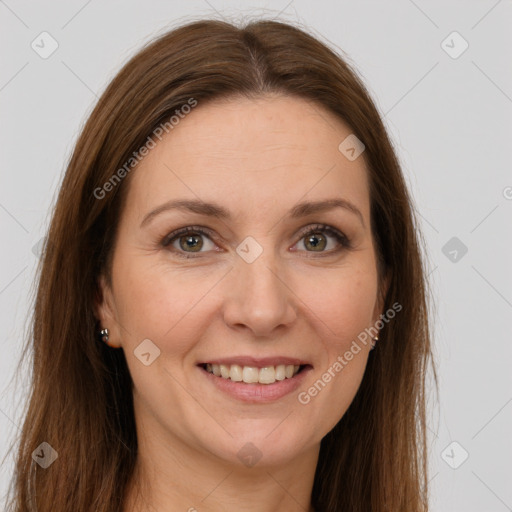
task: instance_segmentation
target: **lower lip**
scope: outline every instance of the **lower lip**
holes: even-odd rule
[[[211,383],[219,389],[232,397],[245,402],[256,403],[265,403],[275,401],[295,391],[301,384],[312,367],[308,366],[304,367],[300,372],[291,378],[285,378],[284,380],[269,384],[252,383],[248,384],[218,377],[207,371],[200,365],[199,369]]]

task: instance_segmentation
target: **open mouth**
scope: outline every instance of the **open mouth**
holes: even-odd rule
[[[260,367],[252,366],[243,366],[235,364],[228,365],[220,364],[205,363],[198,365],[205,371],[223,379],[249,384],[271,384],[293,378],[307,368],[311,368],[311,365],[281,365]]]

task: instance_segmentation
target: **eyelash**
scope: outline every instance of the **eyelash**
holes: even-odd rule
[[[321,252],[318,254],[331,255],[340,252],[343,248],[347,249],[351,249],[351,242],[344,234],[331,226],[323,224],[317,224],[301,230],[299,241],[308,236],[320,232],[324,232],[335,238],[341,247],[325,252]],[[181,236],[191,234],[205,236],[211,239],[213,238],[213,233],[208,229],[197,226],[188,226],[177,230],[165,236],[161,241],[161,245],[165,248]],[[186,259],[191,259],[199,257],[191,254],[175,250],[174,253],[179,257]],[[313,251],[304,251],[307,252],[315,252]]]

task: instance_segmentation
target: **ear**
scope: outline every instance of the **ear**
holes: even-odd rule
[[[121,340],[119,326],[118,328],[117,315],[113,294],[111,289],[108,285],[104,276],[102,275],[98,278],[97,285],[97,290],[95,295],[93,307],[95,316],[98,320],[100,324],[100,329],[109,328],[109,339],[107,343],[110,347],[117,348],[121,348]]]
[[[381,315],[384,313],[384,309],[385,299],[387,295],[391,279],[391,272],[387,271],[383,278],[380,280],[378,292],[374,310],[373,315],[373,326],[379,320]]]

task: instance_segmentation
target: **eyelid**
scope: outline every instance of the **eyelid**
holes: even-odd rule
[[[347,247],[351,247],[351,242],[349,238],[342,232],[336,228],[330,225],[324,224],[312,224],[314,225],[309,225],[299,231],[298,235],[301,239],[307,235],[318,232],[324,232],[328,233],[332,236],[337,239],[340,244]]]
[[[160,243],[164,246],[167,246],[173,239],[179,237],[177,236],[184,235],[190,233],[207,234],[212,240],[215,236],[215,232],[210,229],[202,226],[190,226],[186,226],[173,231],[165,236]]]
[[[349,249],[352,247],[350,239],[342,232],[333,226],[325,224],[318,223],[316,224],[310,224],[301,229],[297,234],[299,238],[294,245],[300,242],[306,236],[318,232],[324,232],[330,234],[331,237],[335,238],[340,246],[336,249],[327,251],[298,251],[301,252],[312,253],[321,256],[326,256],[335,254],[339,252],[343,249]],[[195,226],[191,225],[175,230],[163,238],[160,243],[164,247],[168,247],[170,243],[179,237],[191,233],[206,236],[214,241],[216,235],[211,229],[201,226]],[[199,256],[201,252],[196,253],[192,252],[189,253],[175,250],[173,253],[185,259],[191,259]]]

